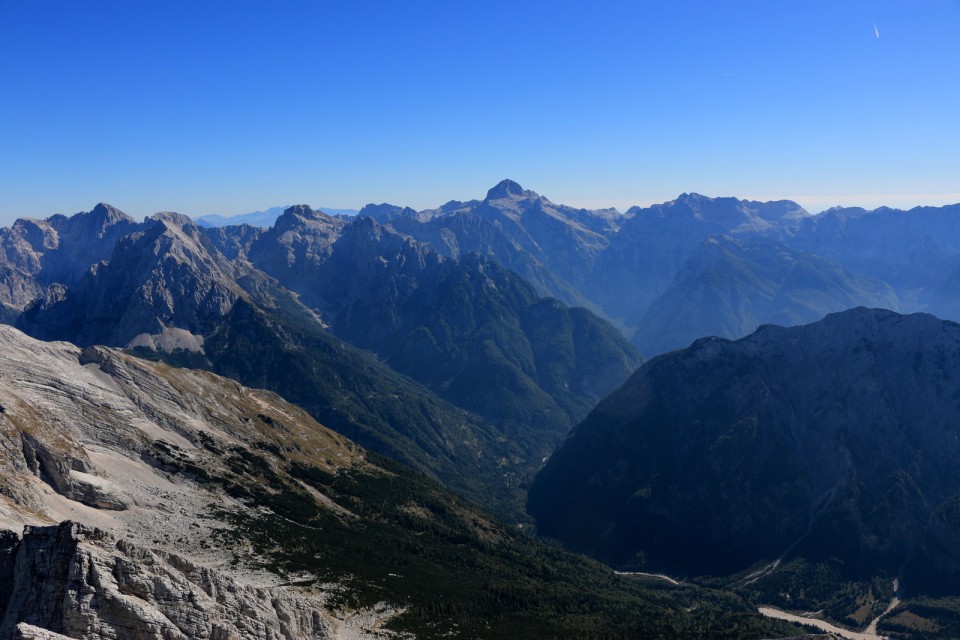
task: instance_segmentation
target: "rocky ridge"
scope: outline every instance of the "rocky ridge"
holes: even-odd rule
[[[204,372],[175,371],[162,364],[144,362],[98,346],[82,350],[66,343],[41,343],[0,325],[0,408],[0,527],[5,528],[0,557],[0,609],[6,610],[0,638],[31,637],[21,622],[70,637],[99,638],[332,638],[351,625],[329,612],[323,590],[311,592],[281,586],[282,577],[259,569],[248,551],[218,541],[217,531],[229,531],[235,525],[221,513],[243,513],[252,508],[207,479],[218,475],[233,476],[226,458],[211,453],[270,441],[294,458],[332,470],[364,464],[355,446],[316,424],[309,416],[270,393],[251,390]],[[319,508],[331,504],[314,490]],[[59,524],[63,519],[85,524]]]
[[[54,283],[75,284],[90,266],[108,257],[118,239],[133,230],[137,223],[124,213],[102,202],[90,211],[72,216],[55,215],[45,220],[19,219],[9,228],[0,229],[0,254],[2,261],[0,268],[0,302],[12,314],[18,312],[41,295],[46,287]]]
[[[59,525],[43,527],[27,526],[7,565],[0,568],[11,575],[11,597],[0,605],[5,612],[0,628],[2,640],[28,640],[32,638],[141,639],[187,640],[228,638],[265,640],[298,639],[323,640],[337,637],[337,623],[329,621],[320,601],[280,587],[261,587],[240,583],[222,571],[212,570],[178,554],[143,547],[125,538],[117,539],[102,530],[68,521]]]
[[[484,199],[465,202],[452,201],[437,209],[402,216],[386,205],[368,205],[358,214],[370,216],[450,257],[473,253],[483,255],[516,272],[535,287],[539,295],[554,297],[568,304],[596,309],[595,304],[580,289],[593,262],[625,218],[614,210],[587,210],[556,204],[510,180],[503,180],[489,190]]]

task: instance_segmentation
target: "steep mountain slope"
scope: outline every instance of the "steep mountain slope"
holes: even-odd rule
[[[312,639],[394,637],[391,631],[411,632],[422,638],[465,637],[743,637],[790,631],[764,621],[733,596],[696,589],[648,589],[613,575],[608,569],[512,532],[419,474],[370,453],[314,422],[306,413],[268,392],[248,389],[212,374],[143,361],[107,348],[38,342],[9,327],[0,326],[0,530],[0,638],[84,639],[191,638]]]
[[[900,577],[907,590],[954,592],[960,572],[958,502],[960,498],[960,404],[960,325],[923,314],[903,316],[888,311],[857,308],[799,328],[765,327],[737,342],[711,338],[649,362],[580,424],[535,480],[528,503],[542,533],[616,564],[643,562],[653,568],[690,574],[729,574],[782,556],[839,562],[840,572],[851,578],[882,574]]]
[[[899,302],[893,290],[884,282],[850,272],[836,264],[817,256],[793,251],[773,240],[755,237],[737,239],[724,236],[714,236],[701,243],[677,274],[669,288],[650,305],[639,322],[630,322],[638,327],[633,341],[643,353],[656,354],[687,346],[697,338],[708,335],[736,339],[749,334],[762,324],[777,324],[788,326],[817,321],[827,314],[859,306],[879,307],[899,311]]]
[[[570,309],[556,301],[539,299],[532,287],[504,268],[472,254],[449,260],[364,216],[348,224],[302,206],[288,210],[273,229],[260,235],[249,247],[249,260],[298,294],[300,300],[318,312],[334,334],[355,345],[372,351],[390,367],[423,383],[444,398],[495,423],[537,459],[548,455],[567,432],[597,401],[622,383],[639,364],[639,355],[613,327],[584,309]]]
[[[269,231],[246,226],[203,230],[177,213],[158,214],[118,241],[108,260],[94,265],[75,286],[52,285],[19,319],[18,327],[42,339],[66,339],[83,346],[97,343],[155,352],[172,362],[210,368],[246,383],[273,389],[363,445],[432,474],[504,516],[518,518],[522,511],[518,487],[599,399],[624,381],[640,362],[634,348],[610,326],[587,312],[537,298],[531,287],[503,268],[474,258],[448,260],[366,218],[351,222],[299,207],[290,207]],[[388,368],[423,382],[443,398],[484,418],[460,411]],[[324,327],[355,345],[376,352],[385,364],[337,341]],[[318,313],[311,312],[282,285],[286,284]]]
[[[184,217],[164,213],[118,243],[109,261],[94,267],[74,289],[52,285],[43,299],[26,309],[17,325],[34,337],[69,340],[79,345],[102,344],[136,349],[138,353],[213,370],[250,385],[268,388],[299,404],[330,426],[368,447],[435,476],[505,516],[520,518],[518,484],[539,464],[493,426],[449,404],[370,357],[324,331],[317,318],[270,278],[222,256],[206,234]]]
[[[219,544],[217,531],[232,527],[226,513],[255,515],[257,509],[242,492],[227,490],[227,482],[248,482],[242,467],[260,444],[270,444],[287,459],[333,471],[363,467],[362,452],[272,394],[244,389],[234,382],[197,372],[175,371],[163,365],[145,363],[98,347],[82,351],[68,343],[39,343],[9,327],[0,327],[0,469],[0,526],[17,530],[6,534],[0,569],[11,588],[0,598],[0,638],[17,637],[16,624],[27,623],[75,638],[122,638],[156,629],[156,637],[221,637],[232,634],[254,637],[328,638],[350,623],[329,618],[328,595],[281,587],[282,578],[259,570],[248,559],[243,567],[231,566],[243,551],[239,546]],[[85,521],[87,525],[37,526],[56,523],[65,518]],[[22,525],[30,525],[21,543],[15,534]]]
[[[495,426],[448,403],[368,355],[325,332],[293,299],[280,299],[278,307],[268,312],[245,300],[238,302],[215,332],[205,338],[204,354],[213,370],[252,386],[270,389],[302,407],[330,427],[374,451],[400,461],[440,480],[446,485],[512,522],[523,517],[521,484],[528,479],[540,464]],[[158,356],[138,351],[142,355]]]

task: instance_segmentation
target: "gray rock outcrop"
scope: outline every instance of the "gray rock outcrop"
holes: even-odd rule
[[[12,327],[0,325],[0,628],[0,640],[27,639],[122,640],[207,638],[211,640],[309,640],[332,637],[349,624],[327,608],[325,591],[283,585],[287,578],[252,566],[261,560],[214,533],[232,528],[227,513],[252,515],[251,507],[226,493],[223,478],[252,483],[225,459],[224,451],[243,451],[255,443],[280,442],[286,459],[334,470],[360,463],[358,449],[271,393],[246,389],[234,382],[204,372],[177,370],[97,346],[82,350],[68,343],[45,343],[31,339]],[[315,490],[316,509],[333,509],[331,501]],[[356,637],[369,637],[366,629],[349,628]],[[286,491],[298,490],[294,480],[287,480]]]
[[[331,626],[314,604],[295,594],[275,589],[243,586],[221,573],[202,566],[181,555],[148,549],[124,539],[118,540],[102,530],[70,522],[48,527],[27,527],[14,552],[0,555],[0,575],[10,575],[11,587],[5,602],[0,600],[4,613],[0,629],[0,640],[16,640],[26,638],[81,638],[85,640],[181,640],[194,639],[225,640],[316,640],[333,637]]]

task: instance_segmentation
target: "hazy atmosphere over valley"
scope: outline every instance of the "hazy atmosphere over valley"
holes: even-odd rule
[[[960,181],[960,5],[955,0],[815,2],[392,3],[380,2],[0,2],[0,640],[301,640],[593,638],[935,640],[960,638]]]

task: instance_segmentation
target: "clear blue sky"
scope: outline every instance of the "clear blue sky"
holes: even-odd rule
[[[832,204],[899,205],[960,201],[960,0],[878,1],[845,0],[566,2],[396,2],[274,2],[0,0],[0,221],[85,210],[104,200],[139,217],[165,208],[192,215],[241,213],[293,201],[343,208],[384,201],[424,208],[452,199],[482,197],[488,187],[508,176],[560,203],[620,206],[668,200],[685,191],[767,199],[791,196],[815,211]]]

